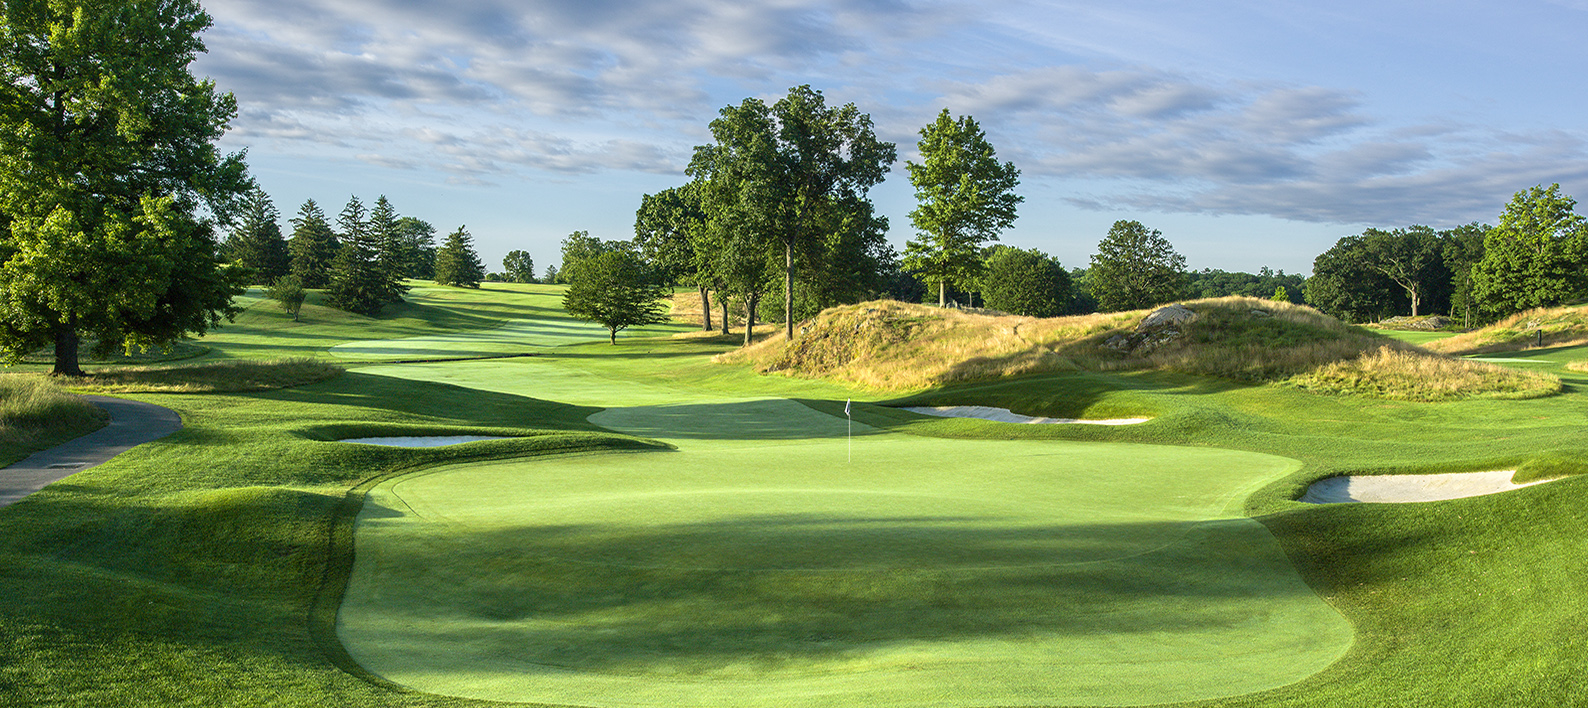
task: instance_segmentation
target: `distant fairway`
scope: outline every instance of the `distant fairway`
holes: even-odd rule
[[[340,615],[340,638],[360,665],[395,682],[432,693],[491,699],[605,706],[1049,705],[1150,703],[1236,695],[1295,682],[1324,668],[1350,647],[1351,627],[1300,580],[1268,530],[1251,520],[1226,518],[1250,490],[1297,468],[1288,458],[1216,449],[1063,442],[945,440],[884,433],[857,424],[853,464],[846,462],[845,422],[790,401],[762,400],[614,408],[591,417],[601,426],[674,442],[679,452],[598,455],[460,465],[396,479],[372,491],[357,525],[357,560]]]

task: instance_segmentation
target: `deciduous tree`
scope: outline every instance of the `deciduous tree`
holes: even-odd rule
[[[1559,305],[1588,295],[1588,220],[1574,212],[1575,200],[1561,192],[1558,183],[1547,188],[1536,186],[1515,194],[1501,215],[1498,224],[1486,234],[1483,258],[1473,266],[1473,296],[1485,311],[1497,315],[1543,306]]]
[[[303,287],[300,279],[293,275],[284,275],[277,278],[270,286],[267,291],[267,296],[292,315],[294,322],[298,321],[301,308],[306,299],[307,293]]]
[[[1010,227],[1016,219],[1016,206],[1024,199],[1014,193],[1020,172],[1011,162],[999,163],[994,150],[977,123],[968,115],[955,120],[945,108],[933,124],[920,130],[919,148],[923,163],[906,162],[919,206],[909,214],[919,236],[906,244],[904,265],[938,287],[939,307],[946,304],[946,292],[951,284],[965,289],[980,275],[984,265],[981,250],[986,241],[997,241],[999,232]]]
[[[503,260],[504,275],[509,282],[522,283],[535,283],[533,259],[528,252],[520,250],[512,250],[506,254]]]
[[[1114,223],[1106,237],[1099,243],[1098,252],[1092,256],[1087,275],[1088,285],[1102,311],[1118,311],[1145,308],[1171,301],[1181,296],[1185,282],[1185,258],[1173,250],[1172,244],[1156,229],[1149,229],[1139,222],[1121,220]]]
[[[988,259],[981,285],[986,307],[1018,315],[1037,317],[1053,317],[1066,313],[1072,297],[1069,274],[1058,261],[1037,250],[1027,250],[1005,246],[995,248]]]
[[[667,322],[667,307],[659,300],[670,293],[670,288],[661,282],[656,274],[634,250],[630,244],[610,241],[600,252],[577,262],[576,266],[564,274],[569,283],[563,299],[564,309],[576,318],[596,322],[608,328],[610,341],[615,346],[617,332],[632,326]]]
[[[0,5],[0,115],[0,349],[8,362],[53,343],[56,374],[79,375],[78,348],[81,335],[96,337],[102,349],[120,344],[129,349],[166,345],[187,334],[201,334],[238,312],[230,299],[242,290],[243,269],[223,264],[217,257],[215,222],[229,220],[238,197],[250,187],[241,154],[222,156],[214,146],[236,113],[234,97],[193,76],[189,67],[204,47],[199,35],[212,21],[194,0],[21,0]]]

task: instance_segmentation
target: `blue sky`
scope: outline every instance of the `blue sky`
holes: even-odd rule
[[[897,247],[910,238],[913,197],[903,162],[913,158],[918,132],[942,108],[978,119],[1002,158],[1020,166],[1025,204],[1002,242],[1051,253],[1067,266],[1084,266],[1113,220],[1134,219],[1161,230],[1195,269],[1310,271],[1312,259],[1339,238],[1367,228],[1493,222],[1514,191],[1558,181],[1567,193],[1588,199],[1588,51],[1588,0],[1306,2],[1254,0],[1064,2],[636,0],[208,0],[215,22],[195,70],[237,96],[240,113],[222,146],[248,150],[251,169],[287,219],[310,197],[333,216],[353,194],[369,203],[384,193],[401,213],[427,219],[443,234],[465,224],[492,270],[512,248],[530,251],[539,270],[556,261],[560,238],[577,229],[608,239],[629,238],[641,195],[681,184],[692,147],[710,141],[707,126],[721,108],[753,95],[772,101],[796,84],[810,84],[834,103],[854,102],[900,150],[890,179],[872,192]]]

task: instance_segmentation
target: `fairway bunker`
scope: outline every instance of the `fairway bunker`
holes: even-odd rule
[[[341,440],[337,442],[364,444],[395,447],[418,448],[440,447],[481,441],[510,439],[504,436],[460,435],[452,436],[402,436],[351,438]]]
[[[1150,418],[1088,419],[1056,418],[1027,416],[1014,413],[1007,409],[982,406],[938,406],[934,407],[905,407],[904,410],[937,417],[975,418],[985,420],[1023,424],[1079,424],[1102,425],[1127,425],[1147,422]]]
[[[1366,503],[1407,503],[1446,500],[1500,493],[1555,480],[1542,480],[1519,484],[1511,482],[1514,471],[1493,471],[1489,472],[1415,475],[1348,476],[1327,478],[1313,483],[1300,501],[1317,504],[1361,502]]]

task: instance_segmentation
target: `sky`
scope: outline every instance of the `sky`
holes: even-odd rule
[[[578,229],[606,239],[630,239],[641,196],[683,184],[692,147],[710,143],[709,124],[723,108],[753,96],[770,102],[807,83],[833,104],[853,103],[900,152],[889,178],[870,192],[897,249],[915,235],[908,218],[915,201],[904,163],[915,160],[919,131],[943,109],[978,120],[999,157],[1021,169],[1019,218],[1000,242],[1045,251],[1069,267],[1084,267],[1115,220],[1135,220],[1162,232],[1194,269],[1310,271],[1313,259],[1340,238],[1370,228],[1494,222],[1513,193],[1542,183],[1588,199],[1588,51],[1588,0],[1313,0],[1091,1],[794,0],[206,0],[214,22],[194,71],[236,96],[239,113],[220,146],[247,152],[251,172],[287,220],[310,198],[333,217],[354,195],[368,204],[385,194],[399,212],[432,222],[440,236],[466,225],[489,269],[498,270],[508,250],[527,250],[540,270],[557,262],[560,239]]]

